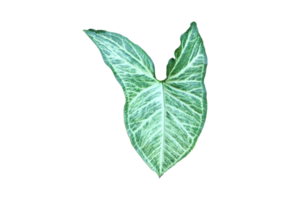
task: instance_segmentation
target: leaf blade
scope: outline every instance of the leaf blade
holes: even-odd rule
[[[195,22],[192,22],[190,28],[183,34],[182,34],[180,38],[181,44],[175,51],[175,60],[174,58],[170,59],[169,63],[167,67],[167,77],[166,81],[176,80],[175,78],[179,76],[180,77],[178,73],[183,73],[182,69],[189,69],[193,63],[199,64],[200,67],[197,70],[202,69],[202,65],[205,65],[205,69],[207,65],[207,58],[204,47],[202,39],[199,34],[197,26]],[[205,75],[205,70],[203,75],[198,77],[197,81],[202,81]],[[195,74],[200,71],[189,71],[189,73]],[[188,78],[190,77],[186,77],[184,78]]]
[[[193,149],[202,130],[205,122],[207,111],[207,106],[206,91],[204,83],[204,79],[207,65],[207,58],[201,36],[199,34],[197,26],[195,22],[192,22],[190,27],[180,38],[181,44],[175,51],[175,58],[170,59],[167,66],[167,77],[163,84],[165,89],[164,92],[166,96],[167,119],[165,124],[170,124],[170,128],[167,131],[170,135],[176,139],[177,143],[170,143],[170,145],[176,144],[180,144],[184,151],[179,153],[180,156],[173,162],[168,163],[160,176],[170,168],[185,157]]]
[[[89,29],[84,31],[90,38],[98,48],[100,51],[104,61],[111,69],[116,77],[119,83],[123,86],[121,82],[125,80],[126,74],[133,74],[136,76],[144,76],[142,77],[138,77],[145,85],[147,81],[150,84],[157,81],[154,74],[155,72],[154,65],[152,61],[148,55],[137,45],[133,43],[127,38],[119,34],[100,30]]]
[[[167,78],[163,81],[159,81],[155,78],[154,71],[154,66],[148,55],[138,46],[134,44],[126,38],[118,34],[104,31],[89,30],[85,32],[93,41],[99,49],[105,62],[112,70],[116,78],[123,88],[126,99],[126,103],[124,109],[124,116],[126,128],[132,144],[138,153],[151,169],[157,173],[159,177],[183,158],[193,149],[203,127],[205,121],[207,109],[206,92],[204,84],[204,79],[207,63],[207,59],[204,47],[195,22],[193,22],[188,30],[180,37],[181,43],[180,47],[175,51],[175,58],[170,59],[167,68]]]

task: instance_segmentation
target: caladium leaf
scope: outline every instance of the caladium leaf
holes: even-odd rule
[[[204,79],[207,63],[207,59],[204,47],[195,22],[192,22],[190,28],[180,37],[181,45],[175,52],[175,58],[170,59],[167,66],[167,78],[162,81],[156,80],[154,65],[149,56],[138,46],[120,34],[99,30],[88,29],[85,32],[97,46],[101,53],[104,61],[111,69],[124,91],[126,102],[124,109],[124,115],[125,125],[132,144],[138,153],[151,169],[157,173],[159,177],[183,158],[192,150],[203,128],[206,116],[207,110],[206,90],[204,84]]]

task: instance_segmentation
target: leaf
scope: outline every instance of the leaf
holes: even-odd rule
[[[124,91],[126,102],[124,109],[124,113],[125,125],[132,144],[138,153],[151,169],[157,173],[159,177],[183,158],[192,150],[203,128],[206,116],[207,110],[206,90],[204,84],[204,79],[207,63],[207,59],[202,40],[198,32],[197,26],[194,21],[190,27],[181,37],[181,45],[175,52],[175,58],[170,59],[167,66],[167,78],[162,81],[156,80],[154,65],[149,56],[138,46],[125,37],[116,33],[98,30],[89,29],[84,31],[92,40],[101,52],[104,61],[111,69]]]

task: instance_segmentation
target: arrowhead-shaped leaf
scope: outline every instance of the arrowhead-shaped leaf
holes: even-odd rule
[[[170,59],[167,68],[167,77],[164,81],[160,81],[155,78],[155,71],[153,62],[147,54],[137,45],[133,43],[122,35],[110,32],[98,30],[85,30],[86,33],[98,47],[106,64],[110,67],[124,91],[126,102],[124,109],[124,113],[125,125],[132,144],[138,153],[151,169],[155,171],[160,177],[168,170],[188,154],[193,148],[201,132],[204,125],[207,110],[206,91],[204,84],[204,79],[207,63],[207,59],[204,47],[195,22],[192,22],[190,28],[180,37],[181,45],[175,52],[175,58]]]

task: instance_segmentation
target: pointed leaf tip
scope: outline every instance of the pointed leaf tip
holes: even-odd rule
[[[87,28],[83,27],[82,28],[82,32],[85,36],[85,34],[87,30]]]
[[[197,22],[196,19],[193,19],[191,20],[189,25],[196,24],[197,26]]]

